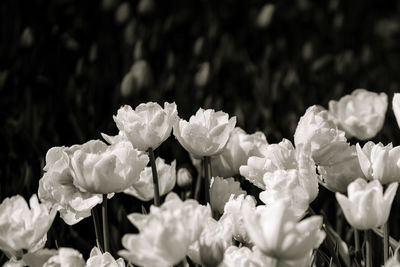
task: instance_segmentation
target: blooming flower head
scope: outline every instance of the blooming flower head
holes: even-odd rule
[[[346,219],[350,225],[357,229],[364,230],[371,229],[383,225],[388,219],[391,207],[398,185],[398,183],[393,183],[389,185],[384,195],[381,183],[377,180],[374,180],[368,183],[363,178],[359,178],[349,184],[347,192],[348,196],[347,197],[339,193],[336,193],[336,198],[344,213]]]
[[[223,214],[219,221],[225,224],[225,221],[232,225],[232,235],[234,239],[242,243],[249,244],[250,240],[244,225],[244,219],[241,211],[242,205],[249,209],[255,211],[256,207],[256,203],[253,196],[242,194],[238,196],[231,195],[229,201],[225,205]]]
[[[218,267],[263,267],[267,266],[288,267],[303,267],[310,266],[312,253],[307,254],[302,258],[294,260],[285,260],[273,258],[268,256],[264,254],[254,245],[252,249],[243,246],[239,248],[235,246],[229,246],[225,251],[224,260]]]
[[[311,154],[314,161],[318,164],[326,165],[330,163],[330,158],[347,147],[347,142],[344,131],[338,130],[333,117],[327,110],[320,106],[315,105],[308,108],[305,113],[300,119],[294,135],[294,142],[296,147],[302,146],[310,146]]]
[[[278,170],[272,173],[266,173],[264,177],[264,182],[266,186],[266,190],[260,193],[259,197],[266,205],[273,205],[276,201],[286,200],[289,206],[292,210],[295,216],[299,218],[302,217],[308,208],[309,204],[314,200],[318,192],[318,181],[316,177],[302,176],[298,170]],[[308,181],[304,180],[308,178],[313,178]]]
[[[74,185],[84,192],[98,193],[105,194],[116,192],[121,192],[136,182],[139,178],[140,173],[147,165],[149,158],[144,153],[133,148],[130,142],[119,142],[110,146],[98,140],[91,140],[78,148],[73,154],[71,158],[72,174],[74,181]]]
[[[221,153],[211,158],[211,163],[214,176],[229,177],[239,174],[239,169],[241,165],[246,165],[247,161],[250,156],[261,156],[262,154],[261,150],[268,144],[265,135],[261,132],[257,132],[251,135],[247,134],[244,130],[237,126],[232,132],[226,145],[223,149]]]
[[[393,97],[392,104],[393,112],[395,116],[397,123],[400,129],[400,93],[395,93]]]
[[[136,213],[129,215],[128,218],[139,230],[140,234],[126,234],[122,239],[122,244],[126,249],[119,251],[119,255],[131,262],[135,264],[146,266],[167,266],[176,264],[182,260],[187,253],[189,246],[198,239],[203,229],[206,218],[211,217],[211,211],[209,207],[200,205],[194,200],[181,201],[177,195],[171,192],[167,196],[165,202],[159,207],[152,206],[149,214],[145,215]]]
[[[90,251],[90,256],[86,263],[86,267],[125,267],[125,263],[123,259],[119,257],[116,261],[113,257],[109,252],[101,253],[100,249],[96,247],[95,247]]]
[[[39,203],[36,195],[32,195],[29,202],[30,209],[23,196],[17,195],[10,198],[6,198],[0,205],[0,249],[9,257],[20,258],[22,255],[22,250],[35,251],[43,247],[47,238],[47,232],[51,226],[57,211],[56,209],[49,209],[47,205]]]
[[[385,146],[381,143],[375,144],[369,140],[364,146],[362,150],[359,144],[356,145],[359,163],[362,171],[367,179],[371,180],[375,179],[379,180],[382,184],[386,184],[391,182],[400,181],[399,172],[400,174],[400,167],[398,163],[400,159],[400,147],[398,146],[393,148],[391,143]]]
[[[81,253],[75,249],[63,247],[59,249],[57,254],[49,258],[43,265],[43,267],[83,267],[85,266],[85,262]]]
[[[127,105],[121,107],[113,118],[118,128],[132,144],[136,148],[140,150],[145,151],[150,148],[155,149],[168,138],[171,133],[173,126],[178,119],[176,103],[171,104],[166,102],[164,104],[164,109],[158,104],[153,102],[149,102],[145,104],[142,103],[133,110],[131,106]]]
[[[46,160],[45,173],[39,181],[39,185],[38,194],[39,198],[42,202],[46,202],[56,206],[60,213],[61,218],[68,224],[72,225],[91,215],[91,209],[98,204],[102,202],[102,196],[99,194],[94,194],[87,192],[83,192],[73,184],[73,178],[71,174],[70,161],[70,156],[79,146],[76,145],[71,147],[54,147],[49,150],[46,155]]]
[[[208,218],[201,234],[198,240],[192,244],[189,248],[188,255],[195,263],[200,264],[204,266],[218,266],[219,263],[222,262],[226,248],[232,245],[232,225],[226,221],[217,221],[212,218]]]
[[[241,194],[246,194],[246,191],[242,190],[239,182],[235,181],[233,177],[227,178],[222,178],[217,176],[212,178],[210,188],[210,203],[213,210],[217,211],[221,214],[223,213],[225,204],[229,199],[231,195],[237,196]]]
[[[351,95],[347,95],[343,97],[338,101],[331,100],[329,103],[329,111],[336,119],[339,125],[346,133],[347,137],[355,136],[357,138],[361,140],[366,140],[374,137],[381,129],[383,125],[388,104],[387,95],[384,93],[377,94],[377,93],[368,91],[364,89],[355,89]]]
[[[198,157],[213,156],[221,152],[228,140],[232,130],[234,129],[236,122],[236,117],[229,118],[228,114],[221,111],[216,112],[211,109],[205,110],[201,108],[196,113],[196,115],[190,117],[189,122],[181,119],[174,125],[174,135],[182,146],[189,152]]]
[[[330,159],[330,163],[325,165],[320,164],[317,168],[318,168],[320,183],[325,187],[330,190],[334,192],[345,192],[349,183],[360,177],[364,176],[360,166],[359,161],[357,154],[356,147],[353,145],[351,146],[348,144],[347,148],[343,150],[339,153],[334,154]]]
[[[152,172],[151,167],[146,167],[140,174],[139,180],[131,186],[124,190],[124,193],[134,196],[143,201],[148,201],[154,198],[154,186]],[[164,195],[171,191],[175,185],[176,181],[176,161],[174,160],[170,165],[165,163],[164,159],[160,158],[156,158],[156,165],[158,176],[159,190],[160,196]]]
[[[322,221],[322,216],[312,216],[299,222],[297,217],[293,213],[291,209],[287,207],[287,203],[283,200],[272,205],[257,210],[256,214],[248,209],[242,207],[243,216],[245,222],[245,226],[250,237],[259,250],[261,250],[265,255],[279,259],[286,260],[294,260],[302,258],[320,245],[325,237],[325,232],[321,231]]]
[[[264,174],[267,172],[272,172],[276,170],[297,169],[296,151],[291,142],[287,139],[283,139],[279,144],[273,144],[267,145],[263,151],[263,155],[260,157],[253,156],[248,159],[247,164],[240,167],[240,174],[252,183],[261,189],[265,189],[265,185],[263,181]]]

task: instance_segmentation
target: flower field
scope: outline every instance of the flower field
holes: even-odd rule
[[[336,0],[327,1],[326,6],[304,0],[293,3],[251,1],[247,4],[228,1],[188,3],[175,0],[168,4],[149,0],[132,1],[112,0],[82,2],[66,0],[58,0],[51,3],[7,1],[0,3],[2,10],[0,34],[8,40],[0,45],[0,110],[3,115],[1,135],[5,143],[1,155],[0,182],[0,264],[7,266],[371,266],[400,266],[399,242],[400,238],[398,188],[400,173],[400,103],[397,48],[400,23],[395,15],[400,6],[391,1],[383,5],[367,0],[355,8],[352,3]]]

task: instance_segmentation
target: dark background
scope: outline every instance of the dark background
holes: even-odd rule
[[[47,150],[54,146],[68,146],[101,137],[100,132],[116,135],[117,129],[111,117],[122,104],[130,104],[133,108],[143,102],[154,101],[161,104],[165,101],[176,102],[180,117],[187,119],[200,107],[221,110],[237,117],[238,125],[250,133],[259,130],[264,131],[270,144],[279,141],[284,137],[293,140],[293,134],[299,118],[309,105],[318,104],[328,107],[328,100],[336,100],[358,88],[387,93],[390,101],[400,85],[400,1],[337,1],[272,1],[275,10],[270,17],[260,15],[265,1],[204,0],[200,1],[175,0],[163,1],[150,0],[130,1],[115,0],[89,1],[57,0],[53,1],[34,0],[30,1],[4,0],[0,2],[0,144],[0,200],[19,193],[27,199],[37,191]],[[91,229],[91,219],[86,219],[76,226],[68,227],[57,217],[47,246],[54,247],[51,235],[57,235],[60,245],[78,248],[86,257],[94,241],[94,234],[81,229]],[[114,252],[120,248],[120,235],[133,229],[124,216],[138,208],[138,203],[133,197],[122,195],[111,200],[113,245]],[[171,136],[156,152],[169,162],[176,158],[179,166],[189,163],[188,155]],[[400,133],[389,104],[384,128],[374,140],[399,144]],[[393,235],[399,235],[398,229],[394,229]]]

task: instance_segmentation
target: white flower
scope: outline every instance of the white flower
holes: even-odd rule
[[[109,252],[101,253],[101,252],[98,247],[93,247],[93,248],[90,253],[90,256],[86,263],[86,267],[125,267],[125,263],[123,259],[119,257],[116,261],[113,257]]]
[[[213,218],[208,218],[203,230],[198,240],[192,244],[189,248],[188,252],[188,256],[196,263],[205,266],[218,266],[219,263],[222,262],[226,248],[232,245],[232,225],[229,223],[214,220]]]
[[[393,199],[394,199],[398,185],[398,182],[390,184],[384,195],[383,192],[382,185],[378,180],[374,180],[368,183],[363,178],[359,178],[348,185],[348,197],[336,192],[336,198],[344,213],[346,219],[350,225],[357,229],[364,230],[371,229],[383,225],[388,219]]]
[[[0,249],[4,251],[7,256],[11,257],[20,258],[22,255],[22,250],[35,251],[43,247],[47,238],[47,232],[51,226],[57,211],[56,209],[49,209],[47,205],[43,204],[39,204],[38,199],[36,195],[32,195],[29,202],[30,209],[27,203],[23,197],[18,195],[4,199],[0,206]]]
[[[79,146],[76,145],[69,148],[65,147],[54,147],[49,150],[46,155],[45,175],[39,180],[38,196],[41,201],[50,203],[58,209],[61,217],[67,224],[72,225],[91,215],[91,209],[98,204],[102,202],[102,196],[99,194],[94,194],[87,192],[83,192],[76,187],[73,183],[73,178],[71,174],[70,161],[70,156]]]
[[[303,146],[305,147],[310,146],[311,154],[313,159],[317,164],[326,165],[330,164],[330,158],[341,152],[343,148],[348,146],[344,131],[338,130],[338,129],[333,116],[321,106],[314,105],[308,108],[305,113],[300,119],[294,135],[294,143],[296,147]]]
[[[395,116],[397,123],[400,129],[400,93],[395,93],[393,97],[392,104],[393,112]]]
[[[253,156],[248,159],[247,164],[240,167],[240,174],[252,183],[262,189],[266,189],[263,180],[264,174],[267,172],[272,172],[278,170],[297,169],[296,151],[290,141],[284,138],[279,144],[273,144],[267,145],[263,152],[263,156],[259,157]]]
[[[122,245],[127,249],[119,251],[119,255],[135,264],[146,266],[167,266],[176,264],[182,260],[187,253],[189,246],[198,239],[203,229],[205,220],[212,215],[209,206],[201,206],[194,200],[181,201],[177,195],[171,192],[167,196],[165,202],[159,207],[152,206],[149,214],[145,215],[138,213],[130,214],[128,218],[139,230],[140,234],[126,234],[122,239]]]
[[[73,154],[71,158],[72,174],[74,179],[73,183],[81,190],[86,192],[106,194],[116,192],[121,192],[133,184],[138,180],[140,172],[146,167],[149,159],[144,153],[133,148],[130,142],[119,142],[110,146],[98,140],[92,140],[80,146]]]
[[[80,252],[74,249],[70,248],[63,248],[63,247],[59,249],[57,254],[51,257],[44,263],[43,267],[83,267],[85,266],[85,262]]]
[[[173,126],[178,118],[176,104],[174,103],[171,104],[166,102],[164,104],[164,109],[158,104],[153,102],[149,102],[145,104],[142,103],[133,110],[131,106],[127,105],[121,107],[113,118],[118,128],[132,144],[136,148],[140,150],[145,151],[149,148],[155,149],[170,136]]]
[[[211,158],[211,163],[214,176],[229,177],[239,174],[239,169],[241,165],[246,165],[247,161],[250,156],[262,156],[262,149],[268,144],[265,135],[261,132],[257,132],[253,134],[249,135],[243,130],[239,127],[236,127],[232,132],[226,145],[223,149],[221,153]]]
[[[154,198],[154,188],[152,172],[151,167],[146,167],[140,174],[139,180],[125,190],[124,189],[124,193],[134,196],[143,201],[148,201]],[[176,161],[174,160],[170,165],[165,163],[164,159],[160,158],[156,158],[156,165],[158,176],[159,190],[160,196],[164,195],[171,191],[174,187],[176,182]]]
[[[385,184],[393,182],[400,181],[399,172],[400,174],[400,168],[399,164],[400,158],[400,147],[398,146],[393,148],[392,142],[385,146],[381,143],[375,144],[369,140],[364,146],[362,150],[359,144],[356,145],[359,163],[362,171],[367,179],[371,180],[375,179],[379,180],[382,184]]]
[[[210,190],[210,203],[213,210],[218,211],[221,215],[224,210],[225,203],[230,199],[231,195],[237,196],[241,194],[246,194],[246,191],[242,190],[239,182],[235,181],[233,177],[227,178],[217,177],[213,177],[211,181]]]
[[[203,110],[201,107],[196,113],[196,115],[190,117],[189,122],[181,119],[174,125],[174,135],[182,146],[189,152],[198,157],[213,156],[221,152],[228,140],[231,132],[235,126],[236,122],[236,117],[229,118],[228,114],[221,111],[216,112],[211,109]]]
[[[225,205],[223,214],[219,221],[221,221],[224,225],[226,220],[228,224],[232,224],[232,234],[234,239],[242,243],[246,244],[250,242],[250,238],[248,236],[246,229],[245,229],[243,216],[241,210],[242,206],[244,205],[255,212],[256,208],[256,203],[253,196],[251,196],[242,194],[236,197],[232,194],[229,200]]]
[[[292,260],[301,259],[315,248],[318,248],[325,237],[325,232],[321,231],[322,221],[322,216],[312,216],[299,222],[292,210],[288,208],[285,201],[277,202],[273,205],[258,209],[256,213],[250,211],[249,209],[242,207],[243,217],[245,222],[245,226],[250,237],[259,250],[261,250],[265,255],[279,259],[286,260]]]
[[[360,177],[364,176],[360,166],[359,161],[357,154],[356,148],[353,144],[352,146],[348,145],[346,149],[344,149],[339,153],[334,154],[330,159],[330,163],[326,165],[320,165],[317,167],[320,175],[320,181],[323,186],[330,190],[334,192],[345,192],[349,183]]]
[[[377,94],[377,93],[368,91],[364,89],[357,89],[353,91],[351,95],[347,95],[343,97],[338,101],[331,100],[329,103],[329,110],[333,116],[337,119],[339,125],[346,133],[347,137],[355,136],[357,138],[361,140],[366,140],[374,137],[381,129],[383,125],[388,104],[387,95],[384,93]]]

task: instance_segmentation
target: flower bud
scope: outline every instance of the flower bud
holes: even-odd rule
[[[190,172],[187,168],[180,168],[177,173],[177,182],[178,186],[184,189],[190,188],[192,184],[192,180],[193,180],[192,176]]]

